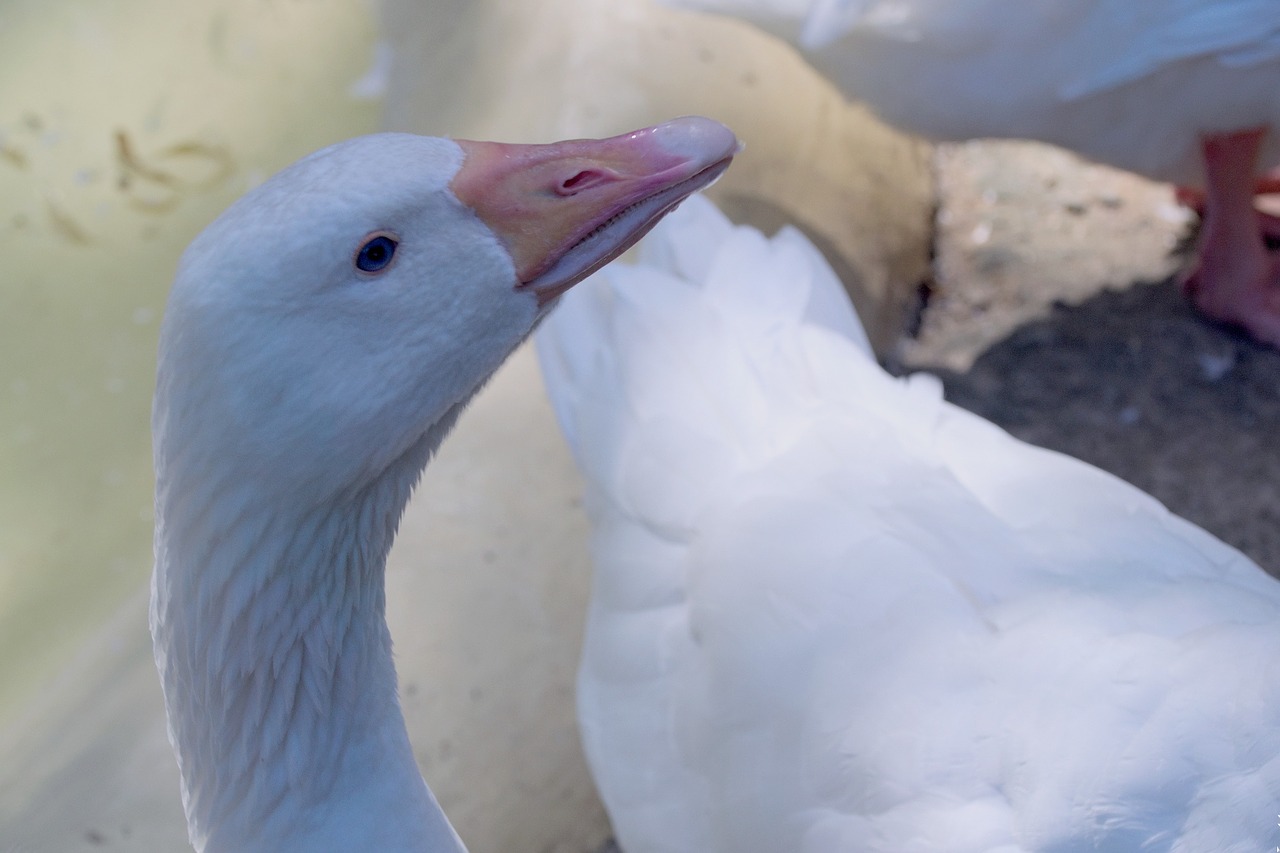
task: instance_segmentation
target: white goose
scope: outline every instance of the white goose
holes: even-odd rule
[[[1197,263],[1183,281],[1198,308],[1208,315],[1242,327],[1260,340],[1280,347],[1280,257],[1267,252],[1263,235],[1280,238],[1280,220],[1254,211],[1254,191],[1280,192],[1280,175],[1257,176],[1280,161],[1280,3],[1267,0],[887,0],[663,0],[674,5],[745,16],[798,44],[847,94],[865,101],[888,122],[930,138],[950,140],[984,137],[1032,138],[1069,148],[1089,158],[1162,180],[1204,187],[1204,219]]]
[[[833,272],[798,232],[785,228],[774,240],[729,224],[707,201],[695,197],[643,242],[638,266],[614,265],[569,295],[536,337],[556,413],[586,480],[596,574],[579,679],[579,709],[586,753],[626,853],[1065,853],[1077,851],[1259,852],[1280,842],[1280,585],[1238,552],[1169,512],[1145,493],[1077,460],[1021,443],[986,421],[944,402],[933,377],[892,378],[879,368]]]
[[[355,139],[314,154],[277,175],[236,203],[195,240],[185,253],[170,297],[161,335],[153,420],[157,514],[151,624],[192,844],[205,853],[353,851],[459,851],[463,848],[417,769],[399,705],[384,606],[383,566],[403,507],[424,466],[472,395],[539,321],[558,294],[621,252],[685,196],[720,175],[737,149],[732,132],[708,119],[687,118],[612,139],[520,146],[387,134]]]

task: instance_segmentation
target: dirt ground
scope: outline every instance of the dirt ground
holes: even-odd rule
[[[1022,439],[1087,460],[1149,491],[1173,510],[1242,550],[1274,574],[1280,574],[1280,444],[1273,439],[1280,417],[1280,354],[1195,314],[1179,293],[1174,276],[1186,263],[1196,219],[1173,203],[1171,188],[1081,161],[1056,149],[1025,143],[979,142],[941,148],[937,159],[940,193],[935,280],[923,307],[917,335],[904,339],[890,366],[897,371],[927,369],[943,377],[948,399],[999,424]]]

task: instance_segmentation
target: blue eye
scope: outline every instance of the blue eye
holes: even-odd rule
[[[372,273],[381,271],[392,261],[397,245],[397,241],[388,236],[380,234],[371,238],[360,248],[355,261],[357,268],[362,271]]]

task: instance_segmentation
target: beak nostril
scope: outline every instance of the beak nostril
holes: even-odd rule
[[[583,170],[560,182],[557,188],[559,195],[571,196],[597,183],[603,176],[600,172],[593,170]]]

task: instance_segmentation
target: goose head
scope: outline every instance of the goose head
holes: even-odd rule
[[[380,133],[324,149],[286,169],[236,203],[193,242],[182,260],[163,323],[156,415],[161,436],[173,434],[249,471],[269,471],[274,486],[320,495],[353,485],[385,468],[479,386],[526,336],[559,294],[623,251],[681,199],[718,176],[737,149],[731,132],[709,120],[687,118],[615,138],[540,145],[510,145]]]
[[[200,850],[454,849],[450,829],[418,776],[399,709],[383,610],[383,566],[401,511],[425,463],[467,401],[568,288],[622,252],[680,200],[718,177],[739,147],[731,132],[707,119],[687,118],[610,139],[521,146],[379,133],[319,151],[274,176],[232,206],[191,244],[181,261],[162,324],[153,417],[157,515],[151,625],[192,840]]]

